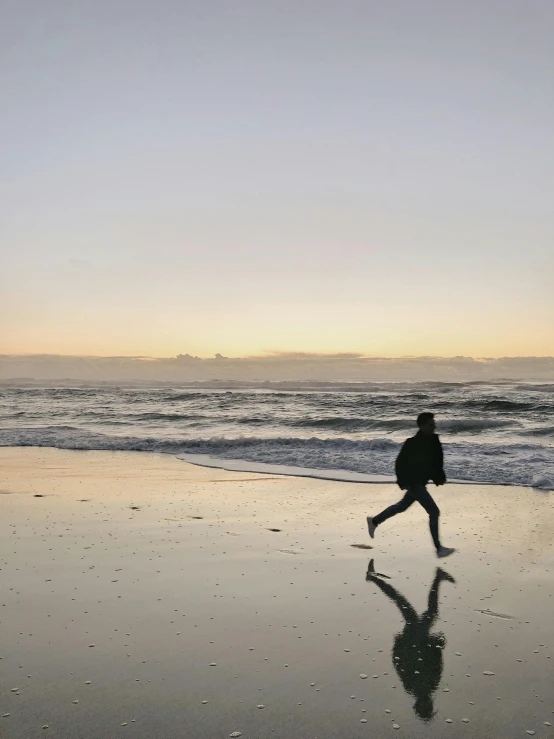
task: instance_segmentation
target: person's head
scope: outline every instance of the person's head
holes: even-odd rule
[[[414,710],[417,715],[424,721],[429,721],[433,718],[434,714],[434,708],[432,696],[428,694],[418,696],[416,701],[414,705]]]
[[[417,418],[417,424],[421,432],[426,435],[430,435],[434,434],[436,428],[434,418],[434,414],[429,412],[422,412]]]

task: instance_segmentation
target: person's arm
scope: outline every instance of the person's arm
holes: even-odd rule
[[[407,481],[408,471],[409,439],[404,442],[395,464],[395,470],[397,478],[397,484],[402,489],[407,489],[408,485]]]
[[[436,457],[435,472],[435,476],[433,479],[433,481],[437,486],[445,484],[446,480],[446,476],[444,470],[444,457],[443,452],[442,445],[438,436],[436,438],[437,444]]]
[[[418,621],[418,617],[417,613],[407,599],[403,596],[392,586],[388,583],[384,582],[377,576],[371,576],[370,581],[380,589],[391,601],[395,603],[406,622],[410,623],[414,623]]]

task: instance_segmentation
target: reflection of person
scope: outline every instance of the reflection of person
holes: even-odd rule
[[[375,573],[372,559],[369,564],[366,580],[373,582],[384,594],[394,602],[399,609],[405,621],[404,630],[395,636],[392,653],[394,667],[407,693],[415,698],[414,711],[423,721],[430,721],[434,716],[433,693],[439,686],[442,674],[443,664],[442,651],[446,643],[444,633],[429,633],[438,617],[438,594],[440,583],[444,580],[454,583],[454,578],[438,567],[429,592],[427,609],[420,617],[405,597],[398,593],[394,587],[381,579],[383,575]]]
[[[425,486],[430,479],[438,486],[447,482],[443,467],[443,451],[439,438],[435,431],[434,417],[432,413],[421,413],[416,420],[419,430],[415,436],[406,440],[396,460],[397,483],[401,489],[406,490],[404,497],[397,503],[389,507],[373,518],[367,517],[368,530],[372,539],[378,525],[390,518],[408,509],[415,501],[419,502],[428,514],[431,533],[438,557],[446,557],[453,553],[455,549],[442,546],[439,537],[439,522],[440,510]]]

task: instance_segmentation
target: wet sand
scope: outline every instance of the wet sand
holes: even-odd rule
[[[554,737],[554,508],[552,494],[530,489],[450,485],[437,491],[443,543],[460,549],[451,559],[435,559],[424,512],[417,506],[380,527],[373,543],[368,537],[364,518],[396,500],[398,489],[390,485],[348,483],[222,471],[189,465],[168,455],[1,448],[0,453],[0,735],[1,739],[135,737],[142,739],[222,739],[238,732],[246,739],[314,739],[400,736],[481,738]]]

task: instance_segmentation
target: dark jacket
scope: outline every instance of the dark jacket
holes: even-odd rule
[[[424,484],[431,480],[437,484],[443,484],[446,480],[443,465],[443,455],[442,446],[437,434],[426,435],[419,431],[415,436],[406,440],[396,460],[396,466],[397,483],[401,489],[406,489],[415,483]]]

